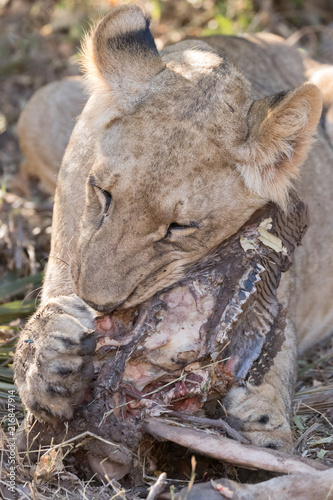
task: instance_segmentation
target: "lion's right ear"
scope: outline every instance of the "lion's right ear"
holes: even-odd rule
[[[158,52],[153,38],[149,28],[149,17],[136,5],[125,5],[114,9],[100,21],[93,33],[86,38],[83,54],[83,65],[85,69],[89,91],[101,90],[105,92],[112,92],[119,106],[125,110],[131,108],[138,95],[144,92],[151,79],[163,70],[165,66]]]

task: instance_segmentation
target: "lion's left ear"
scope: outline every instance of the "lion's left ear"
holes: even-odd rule
[[[272,200],[284,207],[292,180],[298,176],[300,167],[305,160],[311,145],[311,139],[319,121],[322,109],[322,99],[320,89],[311,83],[305,83],[293,90],[255,101],[251,107],[248,116],[248,136],[237,154],[237,168],[241,174],[248,188],[268,200]]]

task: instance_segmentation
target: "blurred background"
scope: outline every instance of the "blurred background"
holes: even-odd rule
[[[35,310],[49,251],[53,199],[39,188],[37,181],[28,181],[17,175],[21,159],[17,138],[16,126],[19,115],[33,92],[48,82],[79,73],[79,53],[82,36],[96,20],[118,5],[131,2],[120,0],[0,0],[0,413],[9,389],[14,389],[11,369],[13,352],[20,329],[24,326],[25,318]],[[152,17],[152,29],[158,49],[185,37],[218,34],[228,35],[268,31],[284,37],[290,45],[296,46],[321,62],[333,64],[333,0],[136,0]],[[330,427],[326,420],[332,417],[333,396],[333,346],[329,343],[300,360],[298,392],[309,392],[309,404],[317,405],[312,412],[299,409],[294,418],[295,427],[302,453],[304,432],[312,441],[308,455],[333,461],[333,437],[329,437]],[[317,440],[313,439],[313,425],[315,425]],[[317,404],[313,399],[313,390],[318,400]]]

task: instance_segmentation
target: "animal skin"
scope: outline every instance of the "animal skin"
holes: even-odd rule
[[[90,95],[81,114],[84,100],[83,83],[79,80],[61,82],[55,87],[48,86],[37,93],[20,118],[19,135],[27,166],[36,165],[40,179],[49,179],[48,187],[52,190],[58,164],[69,139],[57,180],[50,257],[47,268],[40,308],[21,334],[14,362],[15,378],[24,406],[40,420],[50,422],[72,418],[75,409],[82,401],[93,376],[94,317],[115,311],[135,307],[183,278],[187,269],[240,229],[253,213],[271,201],[286,211],[290,191],[295,186],[300,197],[309,207],[311,224],[300,248],[295,251],[294,266],[283,275],[278,292],[279,300],[288,312],[285,342],[264,382],[258,386],[249,383],[231,390],[227,396],[228,414],[252,443],[288,450],[292,444],[289,414],[295,376],[297,340],[300,352],[330,334],[333,322],[333,296],[332,145],[323,123],[317,128],[322,110],[322,94],[316,85],[305,81],[304,65],[300,54],[278,37],[265,34],[247,37],[215,37],[183,41],[158,52],[149,29],[149,20],[139,7],[127,5],[115,9],[101,21],[85,43],[86,86]],[[72,119],[60,120],[63,109],[70,113]],[[48,161],[50,151],[54,151],[55,162]],[[60,109],[55,101],[60,95],[62,104]],[[73,129],[72,120],[80,114]]]

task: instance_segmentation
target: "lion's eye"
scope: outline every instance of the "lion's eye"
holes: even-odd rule
[[[111,204],[112,198],[111,194],[105,190],[96,186],[94,186],[96,194],[96,195],[101,206],[103,211],[101,215],[106,216]]]
[[[173,235],[178,236],[186,236],[191,234],[197,230],[198,228],[199,230],[199,226],[198,224],[194,222],[190,222],[188,225],[184,224],[172,223],[170,224],[164,237],[165,238],[169,237]]]

